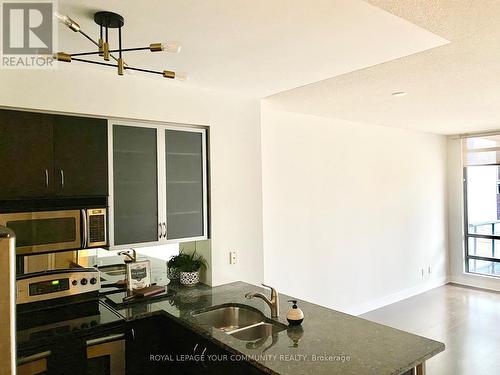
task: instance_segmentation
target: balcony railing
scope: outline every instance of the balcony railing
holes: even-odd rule
[[[498,276],[500,269],[500,220],[493,220],[495,221],[478,222],[468,225],[468,233],[466,234],[467,258],[467,264],[468,272],[480,273]]]
[[[500,220],[493,221],[489,221],[469,224],[469,229],[468,236],[473,239],[472,250],[469,246],[469,255],[477,255],[477,245],[478,239],[481,239],[483,243],[486,239],[487,240],[491,241],[491,252],[490,256],[495,259],[495,241],[496,239],[500,240]]]

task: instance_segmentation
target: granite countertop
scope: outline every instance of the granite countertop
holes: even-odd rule
[[[123,308],[112,307],[115,311],[126,319],[131,320],[158,314],[167,314],[205,337],[222,346],[245,356],[258,367],[269,373],[288,374],[303,374],[310,373],[335,375],[391,374],[396,375],[402,374],[444,350],[444,344],[436,341],[303,301],[297,299],[299,306],[305,314],[305,319],[300,328],[289,328],[269,338],[257,347],[233,337],[217,329],[200,325],[191,313],[226,303],[249,305],[263,312],[266,317],[270,316],[270,308],[260,299],[244,299],[246,292],[261,292],[268,296],[269,290],[243,282],[236,282],[212,288],[201,283],[194,287],[184,287],[173,282],[168,285],[168,290],[176,294],[171,298],[160,300],[148,300]],[[279,293],[280,303],[280,316],[276,320],[287,325],[285,317],[290,305],[287,300],[296,298]],[[165,262],[152,260],[153,279],[161,280],[165,271]]]

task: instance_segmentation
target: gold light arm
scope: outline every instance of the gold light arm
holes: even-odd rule
[[[149,48],[151,52],[158,52],[163,50],[163,48],[162,43],[152,43],[154,44],[150,44]]]
[[[117,64],[118,69],[118,73],[119,75],[123,75],[124,73],[124,62],[122,58],[119,58],[118,61],[118,66]]]
[[[170,53],[179,53],[181,49],[181,48],[180,44],[176,41],[166,41],[168,42],[157,43],[153,43],[149,45],[149,48],[151,52],[160,52],[162,51]]]
[[[104,42],[102,38],[99,38],[98,43],[99,56],[103,56],[104,52],[103,46]]]
[[[71,55],[68,54],[63,52],[59,52],[54,56],[57,61],[67,62],[71,62],[72,60],[72,59]]]
[[[104,42],[103,45],[103,57],[105,61],[109,61],[110,59],[109,45],[108,42]]]
[[[171,79],[175,79],[175,72],[167,70],[164,70],[163,73],[163,77]]]

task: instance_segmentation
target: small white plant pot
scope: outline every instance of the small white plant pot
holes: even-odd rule
[[[193,272],[180,272],[180,283],[185,286],[193,286],[199,283],[199,271],[195,271]]]
[[[173,280],[179,280],[180,274],[179,270],[178,269],[173,267],[168,267],[167,265],[167,275],[168,279]]]

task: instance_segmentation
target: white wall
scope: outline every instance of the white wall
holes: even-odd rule
[[[281,291],[325,306],[352,313],[361,313],[443,284],[447,274],[446,175],[446,139],[442,136],[279,111],[274,109],[271,103],[265,101],[261,110],[264,220],[264,277],[266,282],[277,287]],[[431,275],[427,273],[428,266],[432,268]],[[426,274],[422,277],[422,267]]]
[[[461,140],[451,136],[448,140],[448,202],[449,238],[449,261],[450,265],[449,276],[450,281],[461,284],[500,291],[500,279],[487,276],[476,275],[464,272],[464,222],[463,218],[464,208],[463,183],[463,170]],[[496,203],[492,206],[496,209]]]
[[[242,280],[257,283],[263,279],[262,238],[261,163],[260,156],[260,102],[255,99],[241,97],[237,95],[198,89],[157,77],[151,77],[139,74],[120,77],[111,69],[87,68],[81,64],[53,71],[0,71],[0,106],[5,106],[66,112],[204,125],[210,125],[211,191],[211,214],[212,234],[210,262],[212,266],[211,283],[215,285],[237,280]],[[238,251],[239,261],[237,265],[229,265],[229,252],[232,248]]]

